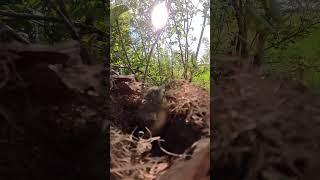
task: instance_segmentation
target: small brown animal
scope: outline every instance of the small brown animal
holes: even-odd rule
[[[144,122],[148,122],[146,123],[151,125],[147,126],[150,130],[152,134],[152,136],[156,136],[159,135],[163,127],[166,125],[167,121],[167,114],[168,114],[167,110],[165,94],[165,87],[159,87],[156,86],[149,88],[144,96],[142,103],[138,110],[138,117]]]

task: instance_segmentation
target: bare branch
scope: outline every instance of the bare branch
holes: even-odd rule
[[[278,46],[290,40],[295,37],[304,32],[308,29],[317,25],[320,24],[320,21],[316,21],[318,22],[315,22],[311,24],[306,27],[299,28],[297,31],[283,38],[278,42],[275,44],[271,45],[268,47],[263,50],[267,50],[276,46]]]
[[[197,60],[199,52],[200,46],[204,31],[205,27],[205,25],[207,17],[207,11],[209,9],[207,9],[205,10],[204,11],[204,17],[203,21],[202,28],[198,44],[196,52],[195,59]]]

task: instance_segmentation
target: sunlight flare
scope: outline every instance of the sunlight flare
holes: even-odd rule
[[[152,22],[153,26],[157,29],[156,30],[162,29],[165,26],[168,19],[168,10],[167,10],[165,2],[163,2],[158,4],[157,4],[152,11],[151,18],[152,18]]]

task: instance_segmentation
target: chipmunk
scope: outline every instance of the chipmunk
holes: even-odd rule
[[[159,87],[155,86],[150,88],[149,88],[145,94],[141,105],[138,109],[138,117],[145,122],[150,123],[149,128],[152,134],[152,136],[156,136],[159,135],[163,127],[166,125],[168,112],[167,111],[165,93],[165,87],[163,86]]]

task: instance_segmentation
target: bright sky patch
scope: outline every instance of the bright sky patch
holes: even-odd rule
[[[156,5],[152,11],[151,17],[152,19],[152,23],[156,30],[163,28],[166,24],[168,19],[168,10],[167,10],[165,2],[163,2],[161,3]]]

